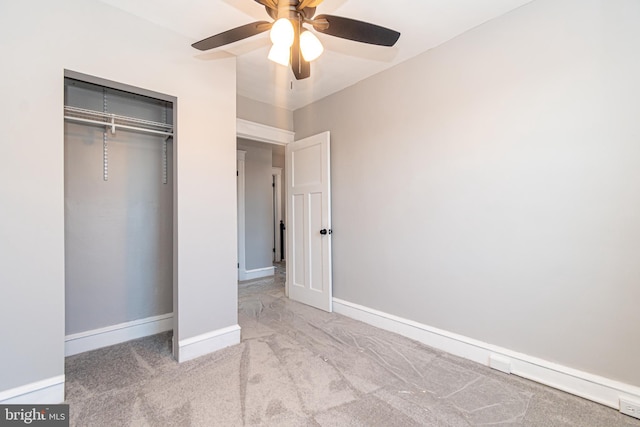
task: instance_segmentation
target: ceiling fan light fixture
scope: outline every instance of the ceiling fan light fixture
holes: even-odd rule
[[[254,0],[265,7],[267,13],[273,21],[258,21],[224,31],[192,44],[192,47],[202,51],[218,48],[262,33],[270,30],[270,38],[273,44],[268,55],[268,59],[284,66],[290,66],[295,78],[300,81],[311,76],[310,62],[318,58],[323,52],[324,48],[316,35],[304,28],[307,24],[316,32],[326,35],[372,45],[390,47],[395,45],[401,34],[397,31],[374,24],[345,17],[322,14],[316,15],[316,9],[324,0]]]
[[[300,35],[300,47],[303,57],[305,61],[310,62],[318,58],[322,54],[324,50],[323,46],[320,41],[312,32],[304,29]]]
[[[274,46],[285,46],[288,48],[293,45],[295,35],[293,26],[289,19],[285,18],[279,18],[273,25],[270,32],[270,38]]]
[[[274,44],[271,48],[269,52],[268,59],[281,65],[285,66],[289,66],[290,56],[290,47],[283,45]]]

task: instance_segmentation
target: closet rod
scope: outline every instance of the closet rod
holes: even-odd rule
[[[156,134],[168,136],[173,136],[173,132],[162,131],[156,130],[125,125],[119,124],[113,124],[106,122],[69,116],[63,117],[67,120],[74,121],[102,126],[112,127],[137,131]]]
[[[118,128],[167,136],[172,138],[173,134],[173,125],[164,123],[156,122],[101,112],[73,107],[64,106],[65,114],[64,119],[67,120],[107,127],[111,127],[112,133],[115,133],[115,129]],[[130,124],[118,123],[117,121],[122,121]],[[142,126],[132,126],[131,124],[139,124]],[[161,129],[154,129],[151,127],[159,128]]]

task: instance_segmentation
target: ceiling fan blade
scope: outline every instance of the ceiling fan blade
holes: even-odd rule
[[[319,15],[313,20],[312,24],[315,30],[322,33],[346,39],[375,45],[386,46],[392,46],[396,43],[400,36],[399,32],[373,24],[342,17],[329,15]]]
[[[300,47],[300,34],[302,30],[302,23],[294,26],[295,35],[294,42],[291,48],[291,67],[294,75],[297,80],[301,80],[310,77],[311,70],[310,63],[306,61],[302,55]]]
[[[269,30],[272,24],[266,21],[258,21],[253,23],[240,26],[207,38],[193,44],[192,47],[203,51],[212,49],[244,39],[263,32]]]

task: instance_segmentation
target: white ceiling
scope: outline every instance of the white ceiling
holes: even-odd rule
[[[332,14],[369,22],[402,32],[398,43],[392,48],[368,45],[317,33],[316,34],[326,48],[324,54],[311,64],[311,78],[296,81],[290,69],[277,65],[267,59],[270,43],[267,32],[205,53],[193,49],[193,57],[211,61],[232,55],[237,57],[237,90],[239,95],[287,109],[294,110],[320,99],[439,45],[483,23],[532,1],[531,0],[326,0],[317,9],[316,14]],[[235,27],[259,20],[270,20],[263,6],[251,0],[103,0],[102,1],[164,27],[189,38],[194,42]]]

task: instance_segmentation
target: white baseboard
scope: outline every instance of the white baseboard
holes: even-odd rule
[[[163,315],[155,316],[88,331],[65,336],[65,357],[100,348],[167,331],[173,329],[173,314],[169,313]]]
[[[239,280],[242,281],[251,280],[266,277],[273,276],[275,272],[275,267],[271,266],[271,267],[249,270],[242,271],[241,269],[239,272]]]
[[[65,375],[58,376],[0,392],[0,404],[58,404],[64,402]]]
[[[241,336],[241,329],[238,324],[233,326],[221,329],[179,341],[178,346],[178,362],[182,363],[233,345],[239,344]]]
[[[557,364],[450,332],[431,327],[426,325],[333,297],[333,307],[335,312],[369,324],[410,338],[432,347],[487,366],[491,366],[504,372],[508,370],[513,374],[619,410],[621,397],[628,397],[636,400],[640,399],[640,387],[623,383]]]

